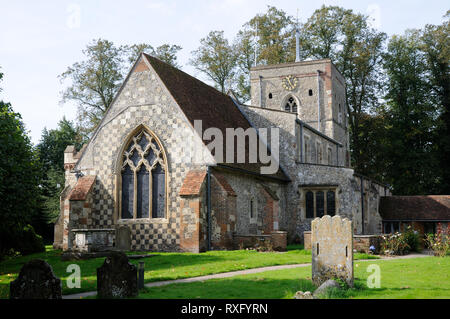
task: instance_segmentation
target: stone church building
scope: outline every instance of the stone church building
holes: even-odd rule
[[[255,240],[277,241],[287,235],[288,242],[302,241],[304,231],[310,230],[312,220],[323,215],[341,215],[352,219],[355,234],[377,234],[382,232],[382,221],[378,211],[380,196],[390,196],[388,187],[357,174],[350,166],[348,121],[344,79],[329,59],[254,67],[251,71],[251,104],[242,104],[231,92],[227,95],[189,75],[151,56],[142,53],[126,78],[116,97],[87,145],[77,152],[73,146],[66,147],[65,155],[66,186],[61,195],[61,214],[55,226],[54,247],[66,250],[91,250],[118,247],[124,236],[129,238],[129,249],[136,250],[200,252],[211,249],[236,249],[244,242]],[[266,149],[270,159],[277,162],[277,171],[269,173],[261,173],[268,162],[250,161],[252,145],[245,144],[245,161],[238,161],[239,154],[231,154],[232,161],[217,161],[218,149],[210,150],[211,134],[205,134],[210,127],[226,136],[228,129],[255,129],[259,151]],[[277,150],[272,141],[273,133],[264,136],[262,130],[269,128],[278,128]]]

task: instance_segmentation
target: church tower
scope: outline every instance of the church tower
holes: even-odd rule
[[[342,144],[343,148],[343,154],[346,159],[346,166],[349,166],[349,140],[347,110],[345,95],[345,80],[329,58],[320,60],[304,61],[274,65],[257,66],[252,68],[250,73],[251,85],[251,105],[263,108],[295,113],[299,119],[321,133]],[[297,60],[299,50],[297,46]]]

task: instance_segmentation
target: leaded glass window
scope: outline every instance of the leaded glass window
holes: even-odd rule
[[[320,191],[316,192],[316,217],[322,217],[324,214],[324,207],[325,203],[324,198],[324,193],[323,191]]]
[[[285,111],[296,113],[297,113],[297,105],[295,100],[292,96],[290,97],[289,97],[285,105]]]
[[[121,219],[161,218],[165,218],[166,196],[166,166],[164,154],[157,140],[149,133],[144,128],[132,138],[123,154],[121,172]]]
[[[310,218],[323,217],[324,215],[335,216],[336,214],[336,204],[337,206],[336,197],[336,189],[327,189],[316,187],[304,190],[305,202],[304,208],[306,212],[305,217]]]
[[[327,191],[327,215],[334,216],[335,214],[335,192],[333,191]]]
[[[314,218],[314,195],[312,191],[308,191],[306,194],[306,218]]]

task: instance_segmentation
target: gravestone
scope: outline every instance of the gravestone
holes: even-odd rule
[[[343,279],[349,286],[353,286],[353,231],[352,222],[348,219],[337,216],[331,217],[327,215],[321,218],[317,218],[312,221],[311,239],[312,265],[312,279],[315,285],[319,286],[329,279]]]
[[[127,226],[120,226],[116,231],[115,241],[116,249],[124,251],[130,251],[131,249],[131,231],[129,227]]]
[[[110,255],[112,256],[106,258],[104,264],[99,268],[97,268],[97,290],[99,298],[119,298],[136,297],[138,294],[137,267],[129,262],[127,256],[122,252],[115,252]]]
[[[51,267],[48,263],[40,259],[34,259],[25,264],[21,269],[18,278],[10,283],[10,299],[62,299],[62,294],[61,283],[60,279],[55,276]]]

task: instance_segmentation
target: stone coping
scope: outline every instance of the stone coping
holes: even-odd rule
[[[117,229],[113,229],[112,228],[108,229],[73,229],[70,231],[75,232],[105,232],[114,231]]]
[[[236,237],[271,237],[271,235],[269,234],[262,234],[261,235],[253,234],[255,235],[251,234],[246,234],[240,235],[242,234],[237,234],[233,236]]]

